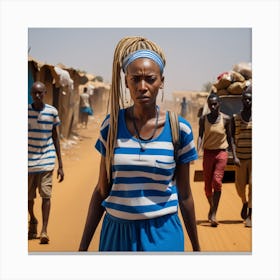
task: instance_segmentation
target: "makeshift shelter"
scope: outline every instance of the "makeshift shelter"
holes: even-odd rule
[[[204,104],[207,97],[209,93],[208,92],[198,91],[176,91],[172,93],[172,95],[174,104],[174,108],[175,106],[177,112],[180,112],[180,103],[183,97],[185,97],[188,103],[188,113],[189,117],[195,120],[197,116],[199,110]]]
[[[29,57],[28,62],[28,75],[30,83],[28,95],[30,98],[30,93],[31,87],[34,81],[40,81],[44,83],[48,92],[45,96],[45,103],[52,105],[57,108],[61,120],[60,133],[61,137],[68,138],[71,132],[71,118],[73,114],[73,104],[75,103],[74,96],[74,88],[73,81],[70,76],[69,72],[59,67],[47,64],[42,63],[33,59],[34,58]]]
[[[57,108],[58,104],[58,102],[56,102],[55,91],[53,87],[54,72],[53,67],[52,65],[46,64],[43,63],[36,60],[29,56],[28,61],[28,74],[30,83],[29,88],[29,97],[31,97],[31,88],[34,81],[40,81],[44,83],[46,87],[47,91],[47,93],[45,97],[45,102],[54,106]],[[31,98],[30,101],[32,102]]]
[[[69,131],[68,138],[73,131],[74,133],[77,128],[77,126],[78,122],[79,124],[80,104],[79,86],[86,84],[88,81],[88,79],[85,74],[76,70],[72,68],[68,68],[67,71],[69,72],[70,76],[73,81],[73,89],[71,93],[71,97],[69,101],[69,109],[67,122],[69,127]]]
[[[29,60],[28,61],[28,104],[31,104],[32,102],[31,89],[34,82],[36,78],[37,66],[37,62],[36,64],[34,60],[31,59]]]
[[[83,89],[83,87],[87,87],[89,92],[92,105],[93,108],[92,108],[95,113],[102,113],[106,112],[107,108],[108,98],[109,94],[110,86],[108,83],[102,82],[95,79],[96,77],[90,74],[86,74],[87,78],[88,78],[88,82],[82,87],[80,87],[80,93],[82,93]]]
[[[54,70],[55,84],[56,88],[59,88],[58,103],[58,110],[59,114],[62,124],[60,128],[60,132],[62,137],[68,138],[70,136],[71,130],[71,122],[73,113],[74,103],[74,95],[75,95],[73,82],[68,71],[61,68],[57,66],[54,66]]]
[[[31,88],[34,81],[40,81],[45,84],[47,91],[44,102],[50,104],[57,108],[61,120],[60,131],[60,136],[67,139],[75,130],[79,121],[80,107],[80,91],[82,85],[87,86],[93,91],[92,102],[96,105],[93,109],[97,112],[103,110],[107,94],[106,94],[110,87],[110,86],[102,82],[88,82],[94,78],[94,76],[90,74],[86,74],[72,68],[66,68],[66,66],[59,64],[55,66],[43,63],[36,60],[29,56],[28,59],[28,102],[32,104],[31,92]]]

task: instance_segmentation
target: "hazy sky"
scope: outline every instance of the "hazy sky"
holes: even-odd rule
[[[31,47],[29,54],[37,60],[51,64],[63,63],[64,65],[85,71],[92,74],[102,76],[106,82],[111,82],[111,73],[112,61],[114,49],[117,43],[123,36],[134,35],[144,36],[159,44],[165,52],[167,62],[165,70],[165,94],[169,94],[174,91],[183,90],[201,90],[204,84],[209,81],[213,82],[220,73],[226,71],[231,70],[234,64],[241,62],[252,62],[252,32],[251,28],[28,28],[28,46]]]

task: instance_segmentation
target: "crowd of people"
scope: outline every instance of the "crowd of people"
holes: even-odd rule
[[[163,110],[157,103],[157,96],[164,88],[164,70],[166,62],[163,50],[154,41],[141,37],[136,36],[122,38],[116,46],[113,59],[112,82],[109,99],[109,111],[102,123],[95,147],[101,156],[99,178],[93,190],[78,251],[87,251],[97,227],[103,216],[99,247],[99,251],[166,251],[173,252],[184,251],[184,241],[183,226],[186,229],[193,251],[201,251],[198,237],[194,202],[191,189],[190,170],[190,163],[198,158],[198,151],[203,148],[204,191],[209,204],[208,220],[213,228],[219,225],[216,215],[222,191],[222,181],[228,156],[228,149],[231,149],[236,167],[236,188],[242,202],[241,214],[246,226],[251,227],[252,203],[251,162],[251,131],[252,127],[251,110],[251,88],[247,88],[242,95],[243,108],[241,112],[231,118],[220,111],[221,102],[218,95],[211,93],[206,101],[211,112],[199,118],[199,134],[196,147],[190,122],[186,119],[187,105],[186,100],[181,101],[182,110],[173,123],[168,111]],[[42,213],[43,221],[40,237],[40,244],[47,244],[50,239],[47,232],[52,186],[52,178],[56,155],[58,160],[57,176],[60,183],[64,177],[57,126],[60,122],[57,110],[52,106],[44,103],[45,85],[36,81],[31,88],[33,101],[28,107],[28,209],[30,218],[28,235],[29,239],[37,238],[37,221],[33,209],[37,188],[42,199]],[[81,97],[81,110],[83,127],[87,127],[88,116],[93,114],[86,87]],[[124,94],[122,84],[128,89],[133,105],[124,107]],[[246,197],[246,187],[249,183],[249,198]],[[182,224],[177,213],[180,209],[182,216]],[[178,142],[173,142],[176,133]]]
[[[203,147],[203,171],[205,187],[205,194],[209,204],[208,219],[212,227],[217,227],[218,223],[216,216],[222,191],[222,182],[228,159],[229,149],[233,157],[233,161],[236,166],[236,175],[235,182],[238,195],[241,197],[243,205],[241,211],[241,216],[245,221],[245,227],[251,227],[252,199],[251,168],[252,164],[251,160],[252,150],[252,120],[251,116],[252,96],[252,87],[250,86],[244,90],[241,99],[243,106],[242,110],[239,114],[234,114],[232,118],[220,111],[221,103],[219,96],[212,92],[208,97],[207,102],[210,113],[203,115],[199,118],[199,134],[197,144],[198,151]],[[248,199],[246,197],[247,191],[245,186],[249,186]]]

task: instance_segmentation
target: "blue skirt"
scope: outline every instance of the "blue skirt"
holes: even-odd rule
[[[83,113],[87,113],[89,115],[93,115],[93,109],[92,111],[91,107],[81,107],[80,111]]]
[[[106,213],[103,221],[99,246],[99,251],[138,251],[161,252],[173,252],[177,251],[184,252],[184,236],[181,223],[177,213],[173,214],[169,214],[158,218],[141,220],[126,220],[118,218]]]

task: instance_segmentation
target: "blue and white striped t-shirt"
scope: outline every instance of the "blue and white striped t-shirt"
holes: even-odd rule
[[[45,104],[43,110],[38,111],[33,108],[31,104],[28,105],[28,173],[35,173],[48,171],[52,171],[55,165],[56,153],[52,137],[52,131],[53,127],[59,125],[60,122],[57,109],[51,105]]]
[[[140,148],[139,140],[131,135],[126,126],[125,119],[125,110],[121,109],[119,115],[117,139],[112,168],[112,186],[110,194],[102,204],[108,213],[116,217],[129,220],[149,219],[177,212],[178,208],[178,197],[175,183],[172,179],[175,169],[174,151],[168,113],[166,113],[166,121],[163,129],[159,136],[149,141],[142,141],[142,145],[144,150]],[[186,120],[179,116],[181,144],[178,154],[178,163],[186,163],[197,159],[197,153],[195,148],[191,126]],[[104,157],[106,153],[106,143],[109,125],[109,114],[103,122],[101,127],[99,139],[97,141],[95,147]]]

